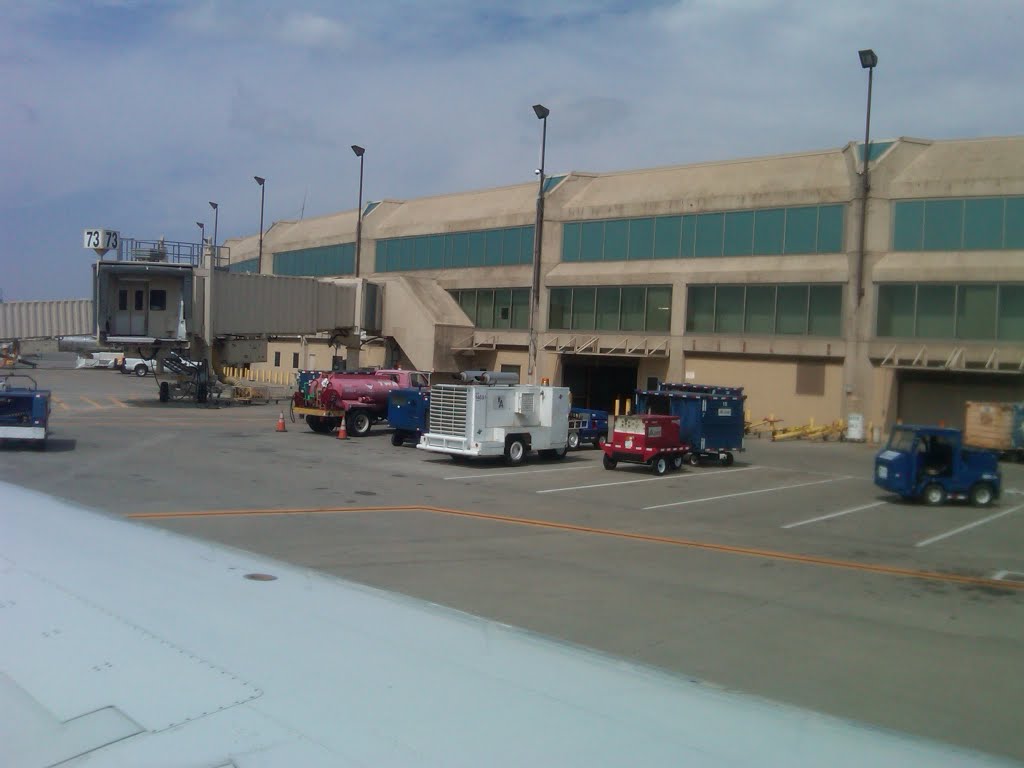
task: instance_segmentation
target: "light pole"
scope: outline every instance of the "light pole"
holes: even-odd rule
[[[204,254],[205,246],[205,223],[197,221],[196,224],[200,231],[201,235],[201,239],[200,262],[201,267]]]
[[[219,208],[218,203],[211,201],[209,203],[215,214],[215,218],[213,239],[214,267],[217,259],[218,230],[219,214]]]
[[[868,213],[868,199],[870,188],[869,166],[870,160],[870,123],[873,77],[873,71],[878,62],[878,57],[872,49],[865,49],[858,52],[862,68],[867,69],[869,73],[866,115],[865,140],[863,148],[862,193],[862,207],[860,221],[859,243],[856,286],[856,301],[859,308],[864,295],[864,279],[863,281],[866,241],[866,225]]]
[[[261,190],[260,223],[259,248],[258,255],[258,263],[257,274],[262,274],[262,259],[263,237],[264,208],[265,192],[265,178],[254,175],[254,179],[259,186]]]
[[[354,276],[358,277],[359,273],[361,252],[361,232],[362,210],[363,179],[364,159],[365,149],[357,145],[351,145],[351,149],[359,159],[360,166],[359,177],[358,206],[358,213],[356,235],[356,247],[354,269]]]
[[[532,276],[530,298],[528,364],[528,379],[530,383],[536,383],[538,350],[537,335],[537,321],[539,309],[541,266],[541,247],[544,212],[545,155],[546,151],[546,122],[551,110],[540,104],[536,104],[532,107],[536,117],[542,121],[542,137],[540,159],[540,166],[536,172],[539,177],[534,234]]]

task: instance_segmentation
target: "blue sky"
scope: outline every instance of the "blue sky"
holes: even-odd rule
[[[108,226],[130,236],[198,241],[197,219],[213,225],[208,200],[220,202],[220,239],[258,231],[260,193],[251,176],[267,177],[266,220],[307,217],[355,207],[359,166],[348,145],[366,146],[365,199],[406,198],[531,181],[537,162],[540,129],[530,107],[539,101],[549,107],[548,169],[604,171],[724,159],[835,147],[862,136],[867,81],[856,50],[870,46],[878,52],[871,135],[946,138],[1020,134],[1024,123],[1024,60],[1018,47],[1024,9],[1019,0],[810,2],[771,0],[520,0],[404,0],[368,2],[314,0],[0,0],[0,91],[4,130],[0,204],[0,292],[6,300],[88,297],[91,254],[80,247],[85,226]]]

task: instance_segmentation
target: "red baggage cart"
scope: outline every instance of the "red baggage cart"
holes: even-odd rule
[[[680,439],[680,420],[679,416],[659,415],[628,415],[615,417],[612,437],[603,447],[603,462],[605,469],[612,470],[621,462],[644,464],[651,467],[655,475],[663,475],[670,469],[678,469],[682,467],[685,455],[690,451],[690,446]]]

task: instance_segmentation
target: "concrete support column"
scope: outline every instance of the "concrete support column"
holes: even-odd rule
[[[346,356],[345,367],[347,371],[357,370],[360,366],[360,362],[361,350],[357,347],[346,347]]]
[[[669,350],[668,370],[666,376],[666,381],[673,382],[684,382],[686,365],[685,354],[683,347],[683,337],[674,335],[669,340],[668,346]]]

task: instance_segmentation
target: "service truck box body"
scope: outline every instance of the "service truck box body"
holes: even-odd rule
[[[981,402],[967,401],[966,406],[965,428],[963,441],[965,445],[1007,453],[1015,453],[1019,456],[1024,455],[1024,403],[1006,402]]]
[[[441,384],[431,388],[427,432],[421,436],[418,447],[425,450],[471,457],[506,456],[510,441],[522,439],[526,450],[564,452],[567,446],[570,400],[569,388],[531,385],[461,385]],[[522,457],[512,456],[515,463]]]

